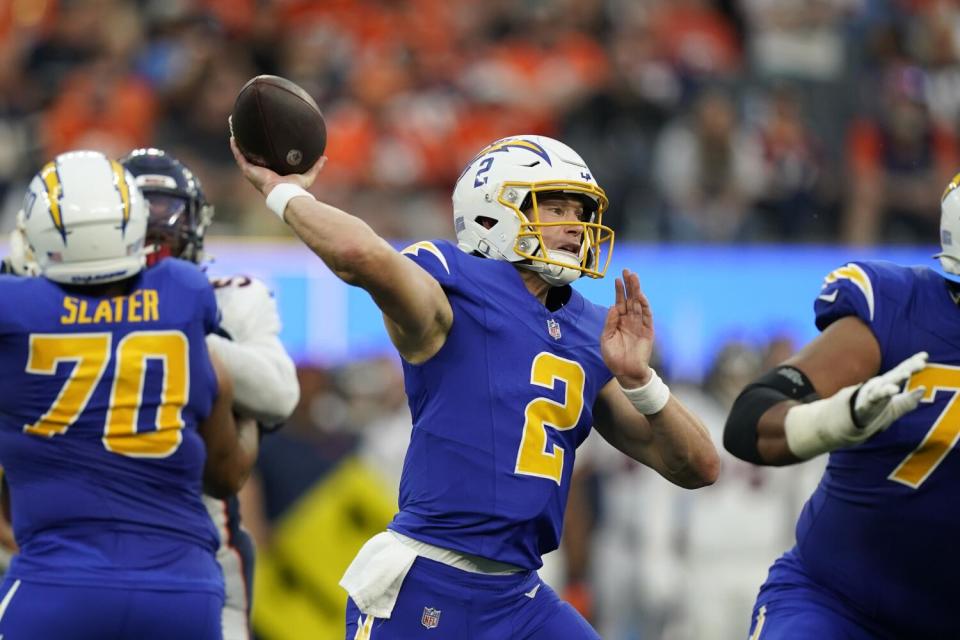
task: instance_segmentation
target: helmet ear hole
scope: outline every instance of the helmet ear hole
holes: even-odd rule
[[[499,222],[495,219],[487,216],[478,216],[473,220],[478,224],[489,230],[495,226]]]

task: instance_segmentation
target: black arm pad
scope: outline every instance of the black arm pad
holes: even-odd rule
[[[757,427],[759,419],[771,407],[785,400],[792,399],[807,402],[817,397],[813,385],[802,371],[789,365],[782,365],[762,375],[744,389],[734,402],[724,428],[724,447],[737,458],[756,464],[765,464],[757,448]]]

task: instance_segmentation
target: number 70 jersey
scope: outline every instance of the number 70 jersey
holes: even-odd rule
[[[216,328],[218,315],[213,291],[204,273],[189,263],[168,259],[136,276],[126,296],[102,299],[85,296],[80,288],[65,289],[44,278],[0,277],[0,419],[0,462],[10,484],[14,532],[21,549],[9,571],[14,577],[61,584],[97,584],[222,592],[222,581],[212,555],[218,539],[201,500],[205,448],[196,427],[209,413],[218,389],[205,344],[205,334]]]
[[[553,313],[530,294],[516,268],[510,263],[468,255],[447,241],[414,244],[404,252],[441,283],[453,310],[453,323],[443,348],[420,366],[404,363],[405,386],[413,418],[413,429],[400,483],[400,511],[389,528],[434,545],[530,569],[541,566],[541,555],[558,547],[575,453],[591,429],[593,405],[600,390],[613,376],[602,360],[598,343],[607,310],[592,304],[571,288],[569,301]]]
[[[921,637],[925,628],[935,637],[955,637],[957,582],[960,577],[960,554],[955,550],[960,534],[960,454],[957,450],[960,428],[960,287],[929,268],[907,268],[886,262],[854,262],[830,272],[815,303],[817,325],[821,330],[840,317],[855,316],[867,325],[876,338],[881,350],[881,371],[887,371],[917,351],[929,352],[929,365],[906,381],[906,389],[926,388],[919,407],[861,445],[832,452],[821,483],[805,507],[797,526],[797,551],[805,567],[819,583],[836,588],[885,629],[915,630],[910,636]]]

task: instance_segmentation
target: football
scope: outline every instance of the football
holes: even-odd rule
[[[241,89],[235,101],[230,122],[231,133],[244,157],[254,164],[266,167],[281,175],[307,172],[323,153],[326,145],[326,127],[324,118],[315,100],[300,86],[284,78],[271,75],[259,75],[248,81]]]

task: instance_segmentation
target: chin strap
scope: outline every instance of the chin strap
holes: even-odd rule
[[[576,280],[582,275],[581,271],[565,267],[558,267],[554,265],[548,265],[549,268],[553,268],[558,270],[558,272],[550,273],[543,271],[538,272],[538,275],[549,284],[556,287],[563,286],[570,284]]]
[[[572,265],[566,266],[538,261],[522,263],[516,266],[535,272],[546,282],[552,286],[562,286],[570,284],[581,276],[580,263],[578,256],[569,252],[560,250],[548,250],[547,255],[551,260]]]

